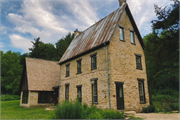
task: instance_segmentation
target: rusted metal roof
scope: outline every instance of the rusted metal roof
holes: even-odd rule
[[[80,35],[73,39],[73,40],[60,60],[59,63],[61,63],[84,52],[104,43],[111,40],[111,36],[112,37],[116,27],[117,27],[118,23],[123,12],[125,10],[126,4],[124,3],[123,5],[113,12],[90,27],[88,28],[80,34]]]

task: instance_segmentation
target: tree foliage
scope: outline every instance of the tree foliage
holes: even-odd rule
[[[21,78],[22,70],[22,65],[21,67],[20,62],[21,58],[20,60],[21,54],[18,52],[13,52],[9,50],[5,53],[4,54],[2,50],[1,53],[1,86],[2,94],[5,93],[14,94],[18,94],[19,87]]]
[[[179,80],[178,82],[179,76],[179,39],[178,41],[179,33],[179,27],[178,29],[179,24],[179,20],[177,16],[179,13],[179,2],[174,2],[174,4],[169,9],[168,7],[162,8],[155,5],[155,11],[157,18],[157,20],[153,20],[152,24],[153,26],[153,32],[147,35],[143,38],[146,48],[145,46],[145,51],[147,70],[147,74],[149,86],[149,90],[150,96],[151,98],[151,95],[157,93],[157,91],[161,94],[163,90],[167,89],[171,89],[178,90],[179,86]]]
[[[69,33],[68,36],[67,34],[65,38],[62,38],[59,40],[58,41],[56,44],[57,54],[59,57],[60,58],[61,58],[66,50],[70,44],[74,37],[74,34]]]

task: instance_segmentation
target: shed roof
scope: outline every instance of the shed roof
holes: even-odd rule
[[[33,91],[55,91],[51,88],[54,86],[58,85],[59,83],[60,73],[60,69],[58,63],[58,62],[53,61],[45,60],[34,58],[30,58],[26,57],[25,59],[26,63],[27,78],[28,84],[28,90]]]
[[[117,22],[118,23],[123,12],[125,10],[126,4],[124,3],[123,5],[113,12],[90,27],[88,28],[80,34],[80,35],[73,39],[73,40],[69,46],[66,51],[63,55],[59,62],[61,63],[75,56],[93,48],[110,40],[113,35],[114,31],[117,26]]]

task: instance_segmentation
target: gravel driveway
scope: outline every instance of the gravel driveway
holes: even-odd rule
[[[145,118],[143,119],[146,120],[155,120],[153,119],[162,120],[180,120],[180,113],[165,114],[159,113],[136,113],[135,117]]]

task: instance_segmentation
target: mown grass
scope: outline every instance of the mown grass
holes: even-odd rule
[[[47,111],[43,108],[24,108],[20,107],[20,100],[16,100],[12,101],[1,101],[1,119],[51,119],[51,115],[53,114],[53,111]]]

